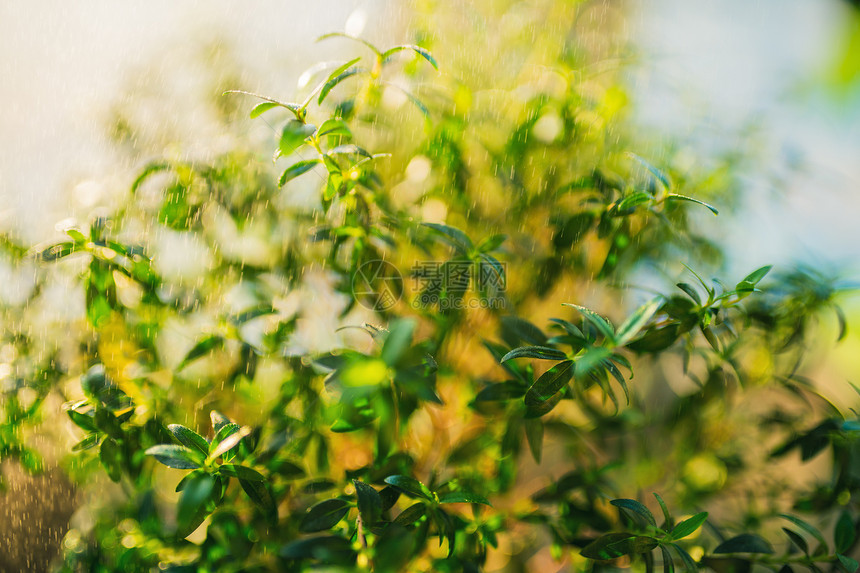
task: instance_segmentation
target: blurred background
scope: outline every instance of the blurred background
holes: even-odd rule
[[[322,33],[342,30],[388,45],[412,40],[415,15],[431,4],[380,0],[327,0],[319,3],[263,1],[249,5],[226,1],[150,2],[131,5],[102,0],[71,3],[9,0],[0,4],[0,207],[0,229],[32,245],[57,237],[59,225],[82,221],[124,197],[141,164],[166,150],[206,159],[229,145],[217,118],[218,106],[232,105],[219,94],[229,87],[291,98],[301,74],[310,64],[342,55],[335,44],[313,42]],[[609,64],[622,67],[635,128],[649,133],[655,142],[675,147],[674,163],[700,170],[702,158],[743,155],[737,166],[739,206],[716,222],[704,215],[696,222],[726,247],[726,272],[738,276],[760,265],[811,263],[853,280],[860,276],[856,253],[860,232],[856,219],[860,203],[860,9],[845,0],[729,0],[690,3],[679,0],[648,0],[639,2],[593,2],[594,35],[581,41],[598,45],[609,36],[626,47]],[[57,543],[66,530],[57,524],[71,513],[71,497],[64,502],[53,488],[47,501],[37,483],[58,478],[49,474],[38,478],[18,476],[24,496],[0,498],[0,521],[14,515],[23,516],[0,533],[0,546],[18,547],[22,554],[36,554],[26,543]],[[857,335],[853,334],[823,362],[822,371],[843,382],[856,374]],[[26,294],[28,270],[0,263],[0,299],[9,304]],[[533,34],[540,23],[517,20],[524,1],[500,15],[499,25],[530,28]],[[860,306],[856,297],[845,300],[849,322],[857,328]],[[260,141],[274,137],[265,125],[248,128],[249,137]],[[124,125],[152,126],[134,133],[134,141],[123,140]],[[434,39],[451,51],[458,37]],[[492,27],[496,22],[477,21],[468,25]]]

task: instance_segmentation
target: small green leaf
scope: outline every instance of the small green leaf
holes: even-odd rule
[[[383,509],[382,499],[375,488],[358,480],[352,480],[356,491],[358,509],[363,522],[367,525],[372,525],[380,519]]]
[[[643,158],[631,152],[627,152],[627,155],[635,160],[648,170],[663,186],[667,192],[672,189],[672,183],[667,174]]]
[[[207,354],[212,351],[223,346],[224,340],[220,335],[215,335],[213,334],[205,337],[198,341],[191,349],[177,367],[177,371],[181,371],[183,369],[191,362],[206,355]]]
[[[819,549],[823,550],[824,553],[829,553],[828,545],[820,531],[816,528],[800,518],[787,514],[777,514],[781,517],[793,523],[813,536],[819,543]]]
[[[564,306],[568,306],[577,309],[583,316],[585,318],[596,327],[601,334],[609,341],[614,342],[615,340],[615,330],[610,322],[606,318],[591,310],[582,306],[570,303],[563,303]]]
[[[709,204],[694,198],[688,196],[677,194],[671,193],[666,196],[666,200],[680,200],[692,202],[703,206],[710,210],[715,216],[719,215],[719,211],[714,207]]]
[[[197,451],[184,446],[163,444],[149,447],[144,454],[152,456],[161,463],[169,467],[177,469],[195,469],[201,467],[205,458]]]
[[[313,169],[316,165],[321,164],[321,159],[312,159],[310,160],[304,160],[296,162],[285,169],[282,173],[279,179],[279,186],[282,187],[288,182]]]
[[[697,305],[701,305],[702,302],[699,294],[691,284],[681,282],[676,285],[676,286],[686,293]]]
[[[389,325],[388,333],[385,338],[381,352],[381,358],[388,366],[392,366],[396,365],[410,347],[412,342],[413,334],[417,324],[414,319],[397,319]]]
[[[122,474],[123,454],[121,446],[112,438],[108,437],[102,443],[100,448],[99,457],[111,480],[115,482],[119,482]]]
[[[279,104],[271,102],[263,102],[258,104],[251,110],[250,114],[250,118],[253,119],[258,117],[267,111],[276,107],[279,107]]]
[[[663,558],[663,569],[664,573],[674,573],[674,563],[671,554],[666,546],[661,545],[660,547]]]
[[[524,424],[526,439],[534,460],[537,464],[541,464],[544,429],[544,424],[539,418],[530,418],[525,420]]]
[[[658,493],[654,492],[653,494],[657,500],[663,514],[664,518],[664,523],[662,526],[664,530],[671,530],[674,524],[674,521],[670,513],[666,504],[662,498]]]
[[[758,535],[748,533],[744,533],[724,541],[717,546],[713,551],[715,554],[728,553],[747,553],[770,554],[774,552],[769,543]]]
[[[748,283],[754,285],[758,284],[769,272],[772,268],[772,265],[766,265],[754,271],[739,282]]]
[[[524,397],[524,401],[527,406],[534,406],[542,403],[549,399],[569,383],[572,377],[574,369],[573,362],[568,360],[558,363],[541,375],[528,390]]]
[[[190,429],[179,424],[169,424],[168,429],[180,443],[180,444],[189,448],[198,450],[206,456],[209,452],[209,442],[202,436]]]
[[[385,483],[395,487],[407,495],[414,498],[422,498],[431,501],[435,501],[435,497],[432,491],[419,481],[411,477],[403,475],[393,475],[384,479]]]
[[[708,512],[701,512],[685,520],[678,523],[671,531],[669,537],[673,540],[683,539],[697,530],[706,520],[708,516]]]
[[[329,78],[323,85],[320,91],[317,103],[321,105],[331,91],[335,87],[344,80],[365,71],[363,69],[352,65],[358,62],[361,58],[356,58],[342,67],[335,70]]]
[[[616,344],[621,347],[634,338],[662,305],[662,297],[657,297],[637,309],[617,330],[615,334]]]
[[[302,519],[299,527],[300,531],[307,533],[327,530],[333,527],[343,519],[348,512],[350,507],[349,503],[341,499],[336,498],[322,501],[311,507]]]
[[[473,503],[491,506],[491,503],[484,497],[478,494],[462,491],[457,491],[444,494],[439,496],[439,503]]]
[[[679,545],[675,543],[672,543],[671,546],[677,553],[681,559],[685,566],[687,573],[698,573],[698,566],[686,550],[685,550]]]
[[[213,430],[216,434],[226,425],[231,423],[229,419],[224,415],[218,411],[212,410],[210,413],[210,417],[211,423]]]
[[[317,131],[317,137],[332,136],[341,136],[351,138],[352,136],[352,132],[344,121],[338,118],[330,118],[332,119],[325,120],[319,127]]]
[[[840,515],[835,526],[834,537],[835,549],[837,553],[844,553],[849,550],[854,542],[856,535],[856,529],[853,521],[850,515],[847,511],[843,510]]]
[[[237,424],[227,424],[217,432],[210,445],[210,451],[208,457],[210,460],[214,460],[224,455],[226,461],[230,456],[225,455],[238,445],[241,440],[252,433],[252,429],[247,426],[239,428]]]
[[[531,358],[547,360],[562,360],[567,358],[566,354],[559,350],[553,348],[542,346],[526,346],[513,349],[502,357],[501,362],[505,362],[517,358]]]
[[[656,522],[654,516],[646,506],[640,502],[632,499],[617,499],[609,501],[612,505],[629,510],[645,518],[646,521],[651,525],[656,527]]]
[[[855,573],[860,565],[857,560],[839,553],[837,554],[837,558],[846,573]]]
[[[385,51],[380,57],[385,60],[395,53],[406,49],[412,50],[417,54],[422,57],[428,62],[429,62],[434,69],[438,70],[438,63],[429,51],[417,45],[399,45],[401,46],[396,46]]]
[[[790,542],[805,554],[809,556],[809,549],[808,544],[802,536],[795,532],[791,530],[786,528],[782,528],[783,530],[789,538]]]
[[[253,480],[246,479],[239,477],[239,484],[251,500],[254,503],[263,510],[270,524],[277,522],[277,504],[271,492],[269,487],[265,481]]]
[[[456,228],[444,224],[428,223],[422,223],[422,225],[440,233],[448,239],[449,244],[462,251],[470,251],[473,247],[473,243],[469,237],[462,231]]]

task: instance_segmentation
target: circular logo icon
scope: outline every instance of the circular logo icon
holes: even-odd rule
[[[360,265],[353,276],[352,285],[352,291],[358,303],[371,310],[382,311],[392,308],[401,298],[403,291],[403,279],[401,274],[395,266],[383,260],[371,260]]]

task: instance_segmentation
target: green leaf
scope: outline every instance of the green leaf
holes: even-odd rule
[[[769,543],[758,535],[748,533],[744,533],[724,541],[717,546],[713,551],[715,554],[728,553],[747,553],[770,554],[774,552]]]
[[[190,429],[179,424],[169,424],[168,429],[180,443],[180,444],[189,448],[198,450],[206,456],[209,452],[209,442],[202,436]]]
[[[849,550],[854,542],[856,535],[856,529],[853,521],[850,515],[847,511],[843,510],[840,514],[835,527],[834,535],[835,551],[838,553],[844,553]]]
[[[795,532],[791,530],[786,528],[781,528],[786,534],[789,538],[790,542],[796,546],[800,550],[808,556],[809,554],[809,549],[808,544],[802,536]]]
[[[414,331],[417,325],[415,319],[399,319],[392,322],[389,327],[388,332],[385,338],[381,352],[381,359],[389,366],[393,366],[397,364],[411,346]]]
[[[382,52],[374,45],[364,39],[340,32],[331,32],[323,35],[317,38],[316,42],[332,38],[343,38],[364,44],[367,47],[378,56],[382,57]]]
[[[635,160],[648,170],[663,186],[667,192],[672,189],[672,183],[667,174],[643,158],[631,152],[627,152],[627,155]]]
[[[683,283],[677,283],[676,286],[686,293],[697,305],[701,305],[702,302],[699,294],[691,284],[681,282]]]
[[[212,351],[223,346],[224,340],[222,336],[213,334],[205,337],[198,341],[191,349],[177,367],[177,371],[181,371],[183,369],[191,362],[206,355],[207,354]]]
[[[501,362],[505,362],[517,358],[531,358],[547,360],[562,360],[568,357],[564,352],[553,348],[542,346],[526,346],[513,349],[502,357]]]
[[[325,120],[319,127],[317,131],[317,137],[332,136],[341,136],[350,138],[352,137],[352,133],[347,124],[341,119],[335,118],[330,118],[332,119]]]
[[[855,573],[860,565],[857,560],[839,553],[837,554],[837,558],[842,566],[846,573]]]
[[[714,207],[709,204],[694,198],[688,196],[677,194],[671,193],[666,196],[666,200],[681,200],[695,203],[703,206],[710,210],[715,216],[719,215],[719,211]]]
[[[363,521],[367,525],[372,525],[379,521],[383,510],[383,505],[381,497],[375,488],[358,480],[353,479],[353,484],[356,490],[357,502],[359,513]]]
[[[490,502],[484,497],[478,494],[462,491],[458,491],[439,495],[439,503],[445,504],[450,503],[470,503],[481,504],[489,506],[492,506]]]
[[[221,464],[218,468],[219,473],[226,476],[256,482],[265,482],[266,478],[259,472],[247,466],[236,464]]]
[[[320,91],[317,103],[321,105],[331,91],[335,87],[344,80],[365,71],[363,69],[352,65],[358,62],[361,58],[357,58],[337,69],[330,75],[328,80],[323,85]]]
[[[258,117],[267,111],[276,107],[279,107],[279,104],[271,102],[263,102],[258,104],[251,110],[250,114],[250,118],[253,119]]]
[[[800,518],[787,514],[777,514],[781,517],[793,523],[813,536],[819,543],[819,549],[823,550],[824,553],[829,553],[828,545],[820,531],[816,528]],[[819,553],[817,549],[815,553]]]
[[[525,395],[524,401],[527,406],[534,406],[543,403],[568,384],[572,377],[574,369],[572,361],[566,360],[555,365],[540,376],[528,390]]]
[[[653,538],[645,536],[639,536],[629,533],[610,533],[600,537],[585,547],[580,552],[582,556],[592,559],[599,560],[610,560],[625,555],[630,555],[644,553],[650,551],[659,545],[657,540]]]
[[[108,437],[102,443],[100,448],[99,457],[102,464],[106,470],[111,480],[115,482],[119,482],[121,478],[122,472],[123,458],[124,458],[121,446],[112,438]]]
[[[656,527],[656,522],[654,516],[646,506],[640,502],[632,499],[615,499],[610,501],[611,504],[617,507],[626,509],[635,513],[645,518],[646,521],[651,525]]]
[[[537,464],[541,464],[544,429],[544,424],[540,419],[534,418],[525,419],[524,425],[526,438],[534,460]]]
[[[426,507],[424,503],[418,502],[407,508],[398,515],[393,521],[394,524],[404,527],[410,525],[425,515]]]
[[[411,477],[403,475],[393,475],[384,479],[385,483],[395,487],[407,495],[414,498],[422,498],[431,501],[435,501],[435,497],[432,491],[419,481]]]
[[[417,45],[399,45],[401,46],[396,46],[387,50],[381,55],[381,59],[385,60],[395,53],[406,49],[412,50],[431,64],[432,67],[438,71],[438,63],[429,51]]]
[[[469,237],[462,231],[456,228],[447,225],[434,223],[422,223],[422,225],[436,231],[446,237],[451,245],[460,250],[465,252],[471,250],[473,247],[473,243]]]
[[[296,162],[285,169],[282,173],[279,179],[279,186],[282,187],[288,182],[313,169],[317,165],[322,163],[320,159],[312,159],[310,160],[304,160]]]
[[[674,573],[674,565],[672,556],[667,547],[661,545],[660,547],[663,558],[663,569],[664,573]]]
[[[617,330],[615,334],[615,341],[618,346],[622,346],[634,338],[662,305],[662,297],[657,297],[638,308]]]
[[[281,156],[287,156],[291,154],[304,144],[306,139],[313,134],[316,130],[315,126],[296,120],[289,120],[286,124],[282,132],[279,144],[279,152]]]
[[[193,533],[209,513],[207,506],[215,488],[216,479],[212,476],[205,473],[201,473],[188,481],[182,490],[177,509],[177,536],[183,538]]]
[[[754,271],[748,275],[739,282],[745,283],[749,283],[755,285],[759,283],[769,272],[772,268],[772,265],[766,265]]]
[[[615,340],[615,330],[611,324],[606,318],[591,310],[582,306],[570,303],[563,303],[563,305],[577,309],[583,316],[585,318],[596,327],[599,332],[609,341],[614,342]]]
[[[169,467],[177,469],[195,469],[202,466],[205,458],[197,451],[184,446],[174,445],[165,445],[164,444],[149,447],[144,454],[152,456],[161,463]]]
[[[239,477],[239,483],[243,490],[254,503],[263,510],[270,524],[277,522],[277,504],[266,482],[257,480],[250,480]]]
[[[698,566],[686,550],[685,550],[679,545],[675,543],[672,543],[671,546],[677,553],[681,559],[685,566],[687,573],[697,573],[698,569]]]
[[[663,529],[668,531],[673,527],[674,521],[670,513],[666,504],[662,498],[658,493],[654,492],[653,494],[657,500],[661,508],[664,518],[664,523],[662,526]]]
[[[341,499],[335,498],[319,502],[310,508],[303,518],[299,526],[300,531],[307,533],[327,530],[333,527],[343,519],[348,512],[350,507],[349,503]]]
[[[708,516],[708,512],[701,512],[675,525],[669,535],[669,539],[676,540],[683,539],[697,530],[706,520]]]
[[[504,243],[507,238],[507,234],[495,234],[484,239],[476,246],[476,250],[482,253],[488,253],[495,250]]]
[[[218,411],[212,410],[210,413],[210,419],[213,430],[213,432],[217,434],[221,429],[223,427],[231,423],[229,419],[224,415]]]

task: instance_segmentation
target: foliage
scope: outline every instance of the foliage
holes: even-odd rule
[[[50,396],[60,396],[77,437],[67,467],[84,487],[104,488],[114,503],[91,508],[91,523],[67,534],[61,570],[69,571],[492,570],[521,570],[542,551],[572,570],[622,566],[748,571],[755,563],[788,573],[795,567],[855,570],[860,419],[830,401],[801,371],[811,339],[823,336],[816,319],[835,310],[844,337],[840,284],[810,269],[771,272],[769,265],[726,283],[703,278],[692,269],[719,263],[719,248],[694,232],[696,219],[732,209],[731,195],[710,173],[684,174],[662,159],[645,159],[648,139],[627,129],[618,77],[588,70],[601,55],[580,54],[563,41],[533,86],[468,84],[482,73],[439,75],[446,61],[420,33],[416,43],[383,49],[358,38],[334,34],[321,38],[360,50],[349,60],[311,69],[317,84],[296,103],[232,90],[225,98],[257,99],[249,115],[282,126],[266,152],[240,146],[207,162],[161,159],[142,168],[122,209],[67,231],[65,239],[29,249],[9,239],[3,248],[9,259],[38,261],[39,276],[26,304],[8,308],[4,347],[14,349],[15,375],[4,385],[0,452],[37,471],[38,459],[21,428],[38,424]],[[25,324],[55,274],[76,277],[86,316],[52,343],[41,341]],[[356,291],[356,276],[383,260],[407,279],[371,310]],[[809,461],[827,450],[833,476],[810,491],[790,482],[779,460]],[[628,310],[629,282],[655,266],[675,278],[676,286]],[[182,242],[197,244],[198,269],[173,274],[163,260]],[[428,280],[428,268],[448,278],[459,273],[451,284]],[[272,149],[280,177],[266,166]],[[328,328],[320,343],[311,327]],[[648,505],[662,512],[660,525]]]

